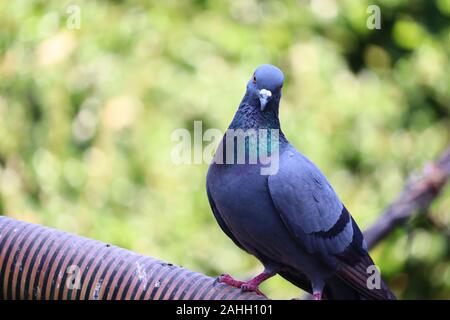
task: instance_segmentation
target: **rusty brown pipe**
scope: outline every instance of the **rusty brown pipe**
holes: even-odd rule
[[[0,216],[0,299],[67,300],[173,300],[224,300],[243,299],[254,300],[263,298],[253,293],[243,292],[238,289],[216,282],[215,279],[168,263],[108,244],[53,229]]]

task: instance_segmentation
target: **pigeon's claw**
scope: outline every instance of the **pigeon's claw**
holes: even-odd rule
[[[245,282],[236,280],[229,275],[228,274],[224,274],[218,277],[217,281],[223,283],[227,284],[234,287],[239,288],[244,292],[254,292],[257,294],[267,298],[268,297],[259,290],[259,286],[262,282],[275,275],[275,272],[271,271],[265,271],[250,280]]]
[[[234,279],[231,275],[227,274],[223,274],[217,278],[217,282],[222,283],[224,283],[233,287],[239,288],[244,292],[254,292],[259,295],[267,298],[265,294],[262,293],[259,289],[259,283],[260,283],[256,277],[256,281],[255,278],[245,282]]]
[[[222,274],[222,275],[218,277],[217,281],[221,283],[224,283],[237,288],[241,288],[244,283],[243,281],[235,280],[231,275],[227,274]]]

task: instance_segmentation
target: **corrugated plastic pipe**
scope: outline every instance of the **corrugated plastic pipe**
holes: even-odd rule
[[[0,215],[0,299],[69,300],[174,300],[222,300],[243,299],[254,300],[263,298],[253,293],[246,292],[220,283],[216,283],[215,279],[165,262],[105,243],[34,224],[19,221]]]

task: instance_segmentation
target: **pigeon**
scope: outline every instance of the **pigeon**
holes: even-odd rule
[[[281,130],[279,118],[279,107],[284,79],[283,71],[273,65],[263,64],[256,69],[247,84],[246,92],[230,125],[217,149],[208,170],[206,181],[207,196],[214,216],[223,232],[240,248],[258,259],[264,267],[263,272],[249,281],[238,281],[228,274],[218,276],[217,281],[262,295],[258,285],[277,274],[300,288],[310,293],[315,300],[328,299],[349,299],[374,300],[397,299],[382,279],[371,257],[361,231],[325,176],[316,165],[291,145]],[[270,165],[274,167],[270,170],[266,170]]]

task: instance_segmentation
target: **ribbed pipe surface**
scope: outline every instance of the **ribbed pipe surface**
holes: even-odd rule
[[[0,216],[0,299],[68,300],[218,300],[246,299],[250,300],[264,299],[253,293],[244,293],[240,290],[220,283],[215,283],[215,279],[168,263],[108,244],[53,229]]]

